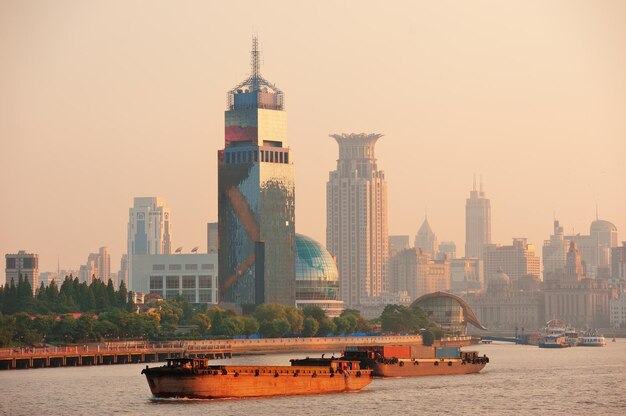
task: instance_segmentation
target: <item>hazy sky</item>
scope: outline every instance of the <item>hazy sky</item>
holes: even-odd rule
[[[626,1],[395,1],[312,1],[53,1],[1,0],[0,5],[0,254],[24,250],[39,253],[41,271],[56,270],[58,255],[62,268],[76,268],[103,244],[110,248],[113,272],[119,270],[119,256],[126,250],[128,211],[135,196],[164,196],[172,210],[173,246],[206,248],[206,221],[217,221],[217,150],[223,147],[226,92],[249,74],[251,37],[258,33],[263,55],[262,74],[285,92],[289,123],[289,142],[296,168],[296,230],[325,243],[325,189],[329,171],[336,167],[337,145],[328,133],[377,132],[385,135],[377,144],[378,166],[385,171],[389,190],[389,234],[416,234],[428,205],[428,219],[439,240],[453,240],[462,256],[465,236],[464,207],[474,172],[481,174],[492,205],[492,239],[508,245],[513,237],[528,237],[539,249],[552,230],[553,212],[567,229],[587,234],[598,203],[600,216],[617,225],[620,239],[626,240]]]

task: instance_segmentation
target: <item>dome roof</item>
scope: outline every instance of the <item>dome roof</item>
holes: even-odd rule
[[[510,284],[511,280],[510,278],[503,270],[499,269],[497,273],[492,277],[490,278],[488,283],[491,284],[493,283],[498,284]]]
[[[338,282],[339,276],[337,267],[333,258],[327,250],[319,243],[309,237],[299,234],[295,234],[296,254],[296,281],[329,281]]]

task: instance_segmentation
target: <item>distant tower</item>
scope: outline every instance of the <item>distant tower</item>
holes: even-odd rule
[[[160,197],[135,197],[133,207],[129,209],[128,238],[127,244],[128,264],[128,281],[129,289],[133,290],[132,274],[133,255],[140,255],[163,254],[171,254],[171,231],[170,210],[166,205],[165,199]]]
[[[384,290],[388,252],[387,208],[387,187],[383,171],[378,170],[374,153],[374,147],[381,134],[336,134],[332,136],[339,144],[339,157],[336,170],[330,173],[327,185],[327,248],[337,259],[341,288],[341,296],[347,307],[358,305],[367,298],[378,298]]]
[[[284,109],[284,93],[260,75],[260,59],[257,39],[254,37],[251,56],[252,74],[228,93],[228,108],[225,114],[225,149],[218,151],[218,233],[219,261],[219,290],[220,302],[239,306],[266,303],[295,304],[295,195],[294,170],[287,138],[287,115]]]
[[[491,215],[490,200],[486,198],[483,190],[482,177],[480,183],[480,190],[476,190],[476,181],[474,177],[474,184],[473,189],[470,193],[470,197],[466,201],[466,232],[465,257],[477,257],[483,259],[484,246],[491,243]]]
[[[544,281],[554,280],[558,279],[558,275],[562,272],[565,265],[567,250],[570,242],[564,238],[564,229],[560,225],[558,220],[554,220],[554,230],[549,240],[544,241],[542,253],[543,263],[543,277]]]
[[[581,257],[576,244],[574,241],[572,241],[569,248],[565,265],[565,272],[564,276],[567,281],[577,281],[581,280],[584,276],[584,269],[582,263]]]
[[[436,258],[438,249],[437,238],[435,234],[430,226],[428,222],[427,216],[426,215],[423,223],[417,233],[415,239],[415,245],[414,243],[416,249],[421,249],[423,253],[427,253],[430,254],[432,259]]]

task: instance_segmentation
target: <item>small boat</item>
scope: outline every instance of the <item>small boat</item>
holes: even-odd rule
[[[209,365],[209,360],[204,358],[177,358],[167,360],[166,366],[146,368],[140,372],[145,375],[152,393],[155,397],[173,397],[210,399],[329,393],[360,390],[372,381],[372,370],[361,369],[359,361],[344,360],[331,358],[292,360],[292,366],[255,366]]]

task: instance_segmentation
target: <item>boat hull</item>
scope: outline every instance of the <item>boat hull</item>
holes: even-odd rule
[[[264,368],[228,366],[221,369],[210,369],[200,374],[175,374],[165,371],[161,371],[157,368],[144,371],[152,394],[157,397],[179,397],[208,399],[253,397],[331,393],[360,390],[372,381],[370,371],[353,371],[347,370],[340,373],[332,373],[325,369],[286,367],[279,369],[275,367],[268,367]]]
[[[486,362],[474,363],[468,362],[458,359],[418,359],[414,360],[400,360],[396,363],[389,363],[373,362],[372,367],[374,376],[379,377],[411,377],[422,376],[445,375],[456,375],[478,373],[485,367]]]

